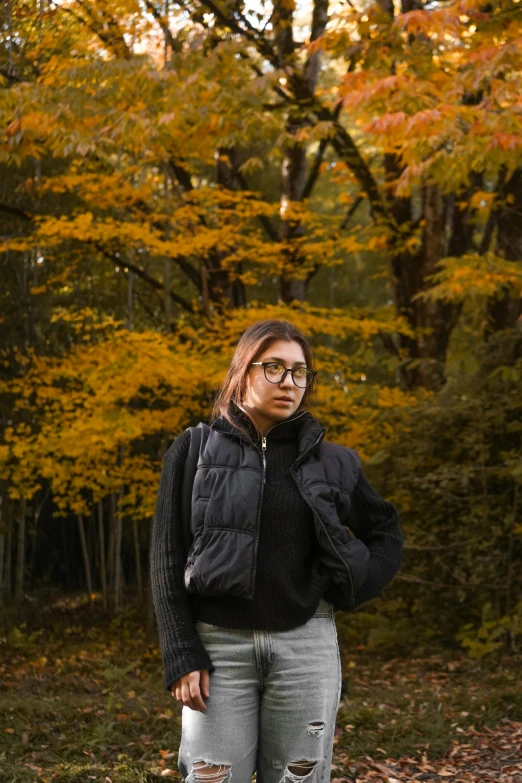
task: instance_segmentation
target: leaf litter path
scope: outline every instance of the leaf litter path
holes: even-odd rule
[[[441,759],[429,762],[424,752],[420,760],[403,755],[399,760],[387,758],[383,761],[377,761],[366,755],[354,765],[344,754],[339,754],[339,761],[347,763],[346,769],[347,775],[335,779],[335,783],[365,783],[369,781],[377,781],[381,783],[404,783],[416,780],[428,783],[506,783],[522,783],[522,723],[510,721],[507,717],[494,730],[486,726],[480,731],[471,726],[462,732],[462,741],[454,741],[452,749]]]

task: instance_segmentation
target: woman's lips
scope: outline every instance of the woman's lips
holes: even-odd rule
[[[293,404],[293,400],[289,399],[277,398],[275,398],[275,402],[280,404],[287,405],[291,405]]]

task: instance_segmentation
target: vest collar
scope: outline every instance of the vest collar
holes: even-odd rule
[[[304,460],[317,447],[324,437],[326,430],[311,413],[304,409],[297,411],[286,419],[272,426],[266,435],[268,447],[271,441],[281,441],[293,437],[297,438],[299,443],[298,457],[295,464]],[[238,403],[233,400],[228,412],[232,422],[221,415],[211,424],[211,428],[226,435],[238,437],[254,448],[259,448],[261,441],[261,434],[252,419]],[[243,430],[239,429],[238,424]]]

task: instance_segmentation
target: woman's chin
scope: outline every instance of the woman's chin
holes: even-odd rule
[[[294,404],[288,404],[274,403],[266,412],[266,416],[275,420],[280,421],[285,419],[292,415],[295,409]]]

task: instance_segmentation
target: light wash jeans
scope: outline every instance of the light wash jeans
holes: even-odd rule
[[[184,706],[182,710],[182,733],[177,766],[186,783],[250,783],[255,770],[257,783],[328,783],[330,779],[336,716],[341,692],[341,666],[333,606],[322,598],[315,613],[305,624],[290,630],[274,632],[224,628],[201,621],[196,623],[196,628],[216,670],[210,677],[210,697],[205,700],[207,708],[205,713]]]

